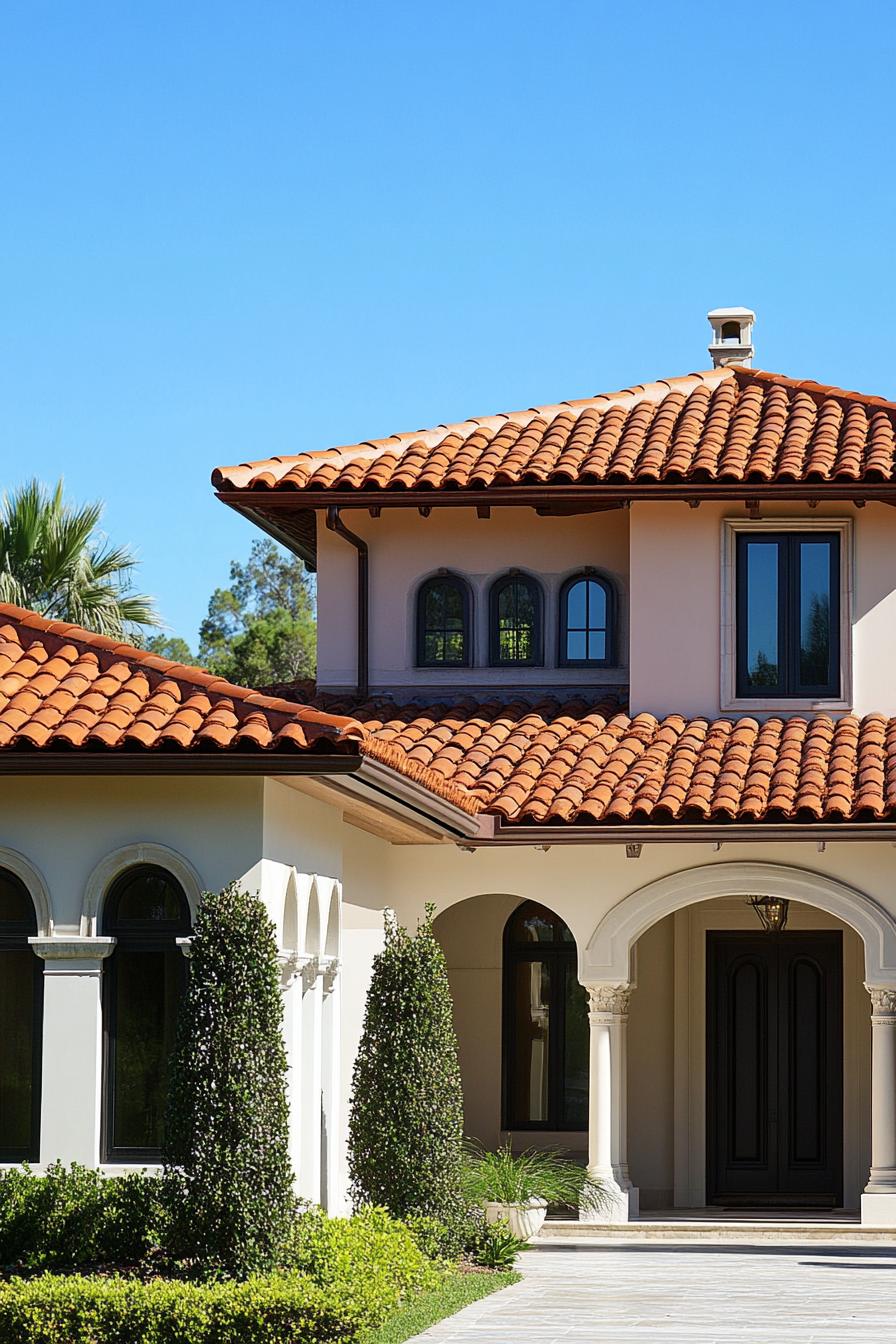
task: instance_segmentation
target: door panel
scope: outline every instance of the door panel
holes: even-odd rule
[[[707,1202],[768,1204],[798,1202],[835,1205],[842,1202],[842,945],[840,932],[766,934],[709,932],[707,942]]]

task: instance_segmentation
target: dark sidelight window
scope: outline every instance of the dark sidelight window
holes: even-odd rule
[[[542,593],[539,584],[533,579],[514,571],[494,582],[490,595],[490,661],[493,666],[526,666],[541,665],[543,660],[542,643]]]
[[[838,533],[793,532],[789,533],[739,533],[737,539],[737,695],[747,697],[816,697],[840,695],[840,538]]]
[[[36,915],[30,895],[21,880],[6,869],[0,869],[0,1162],[39,1161],[41,1060],[42,1051],[43,963],[35,954],[27,940],[37,933]]]
[[[187,963],[175,940],[190,933],[190,913],[184,890],[171,874],[157,866],[141,865],[130,868],[112,885],[105,902],[104,931],[118,940],[104,972],[105,1074],[105,1151],[107,1159],[122,1161],[156,1160],[161,1154],[167,1083],[167,1067],[175,1040],[178,1011],[185,984]]]
[[[428,579],[420,587],[417,598],[417,664],[421,667],[469,667],[471,657],[469,588],[462,579],[452,574]]]
[[[615,661],[614,640],[614,610],[613,593],[608,583],[600,578],[586,574],[574,576],[566,582],[561,591],[560,614],[560,664],[567,666],[610,666]]]
[[[531,901],[516,909],[506,924],[504,939],[504,1129],[586,1130],[588,1113],[589,1028],[586,992],[578,982],[576,944],[569,929],[557,915]]]

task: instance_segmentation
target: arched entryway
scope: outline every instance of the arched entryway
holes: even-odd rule
[[[452,992],[464,1097],[466,1134],[493,1148],[506,1137],[517,1147],[560,1145],[585,1157],[587,1137],[589,1032],[586,993],[578,978],[579,949],[562,915],[542,903],[507,894],[491,893],[468,898],[447,908],[435,920],[434,931],[444,950]]]
[[[631,1059],[626,1045],[630,1014],[643,1042],[644,1007],[651,1004],[659,1032],[673,1038],[675,1203],[692,1207],[726,1190],[713,1175],[714,1101],[730,1102],[731,1076],[718,1076],[719,1048],[713,1030],[728,1030],[731,1003],[715,1001],[713,986],[725,969],[745,965],[757,1004],[745,1040],[758,1021],[774,1046],[778,1022],[768,1020],[768,1006],[792,996],[790,1027],[782,1006],[781,1029],[792,1035],[768,1074],[799,1090],[803,1105],[780,1116],[780,1126],[815,1123],[826,1148],[829,1174],[813,1183],[791,1179],[794,1200],[802,1190],[830,1203],[836,1198],[844,1151],[852,1161],[861,1152],[868,1172],[865,1136],[872,1129],[871,1173],[861,1198],[864,1222],[891,1222],[896,1198],[896,923],[887,911],[862,893],[822,875],[773,863],[716,864],[667,876],[626,897],[604,915],[582,954],[580,974],[590,994],[591,1060],[589,1119],[589,1166],[616,1190],[615,1220],[626,1220],[638,1206],[628,1175],[628,1146],[639,1115],[626,1127],[626,1104],[644,1107],[637,1080],[627,1087],[626,1075],[644,1064],[635,1029]],[[756,895],[775,896],[794,903],[790,932],[765,943],[746,898]],[[655,966],[661,964],[655,945],[662,930],[669,941],[665,961],[673,967],[674,987],[660,1007]],[[774,1086],[765,1100],[759,1075],[754,1089],[748,1077],[741,1096],[767,1106],[768,1133],[778,1142]],[[808,1088],[829,1084],[827,1117],[806,1099]],[[843,1108],[834,1073],[845,1061],[847,1106]],[[788,1199],[787,1179],[775,1186],[773,1178],[768,1192]],[[815,1069],[806,1052],[814,1049],[829,1065]],[[851,1129],[845,1146],[836,1133],[842,1117]],[[760,1195],[770,1180],[767,1172],[754,1177]],[[871,1060],[862,1086],[862,1055]],[[734,1180],[731,1194],[749,1198]],[[781,1153],[794,1137],[789,1131],[781,1140]],[[648,1118],[662,1125],[656,1105]],[[839,1005],[841,967],[845,1009]]]

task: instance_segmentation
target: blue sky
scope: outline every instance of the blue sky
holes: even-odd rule
[[[759,366],[896,397],[896,353],[888,329],[896,313],[893,72],[896,67],[896,16],[890,4],[782,4],[457,3],[109,3],[7,0],[0,18],[0,485],[64,475],[73,499],[105,498],[107,532],[140,551],[142,587],[156,595],[171,629],[193,641],[210,592],[248,551],[254,529],[214,500],[208,478],[214,465],[355,440],[487,412],[582,395],[707,366],[705,310],[731,302],[756,308]]]

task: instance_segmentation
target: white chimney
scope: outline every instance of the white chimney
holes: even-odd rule
[[[753,336],[754,312],[744,307],[721,307],[708,312],[707,317],[712,327],[713,337],[708,349],[715,367],[723,367],[734,364],[751,368],[754,354]]]

